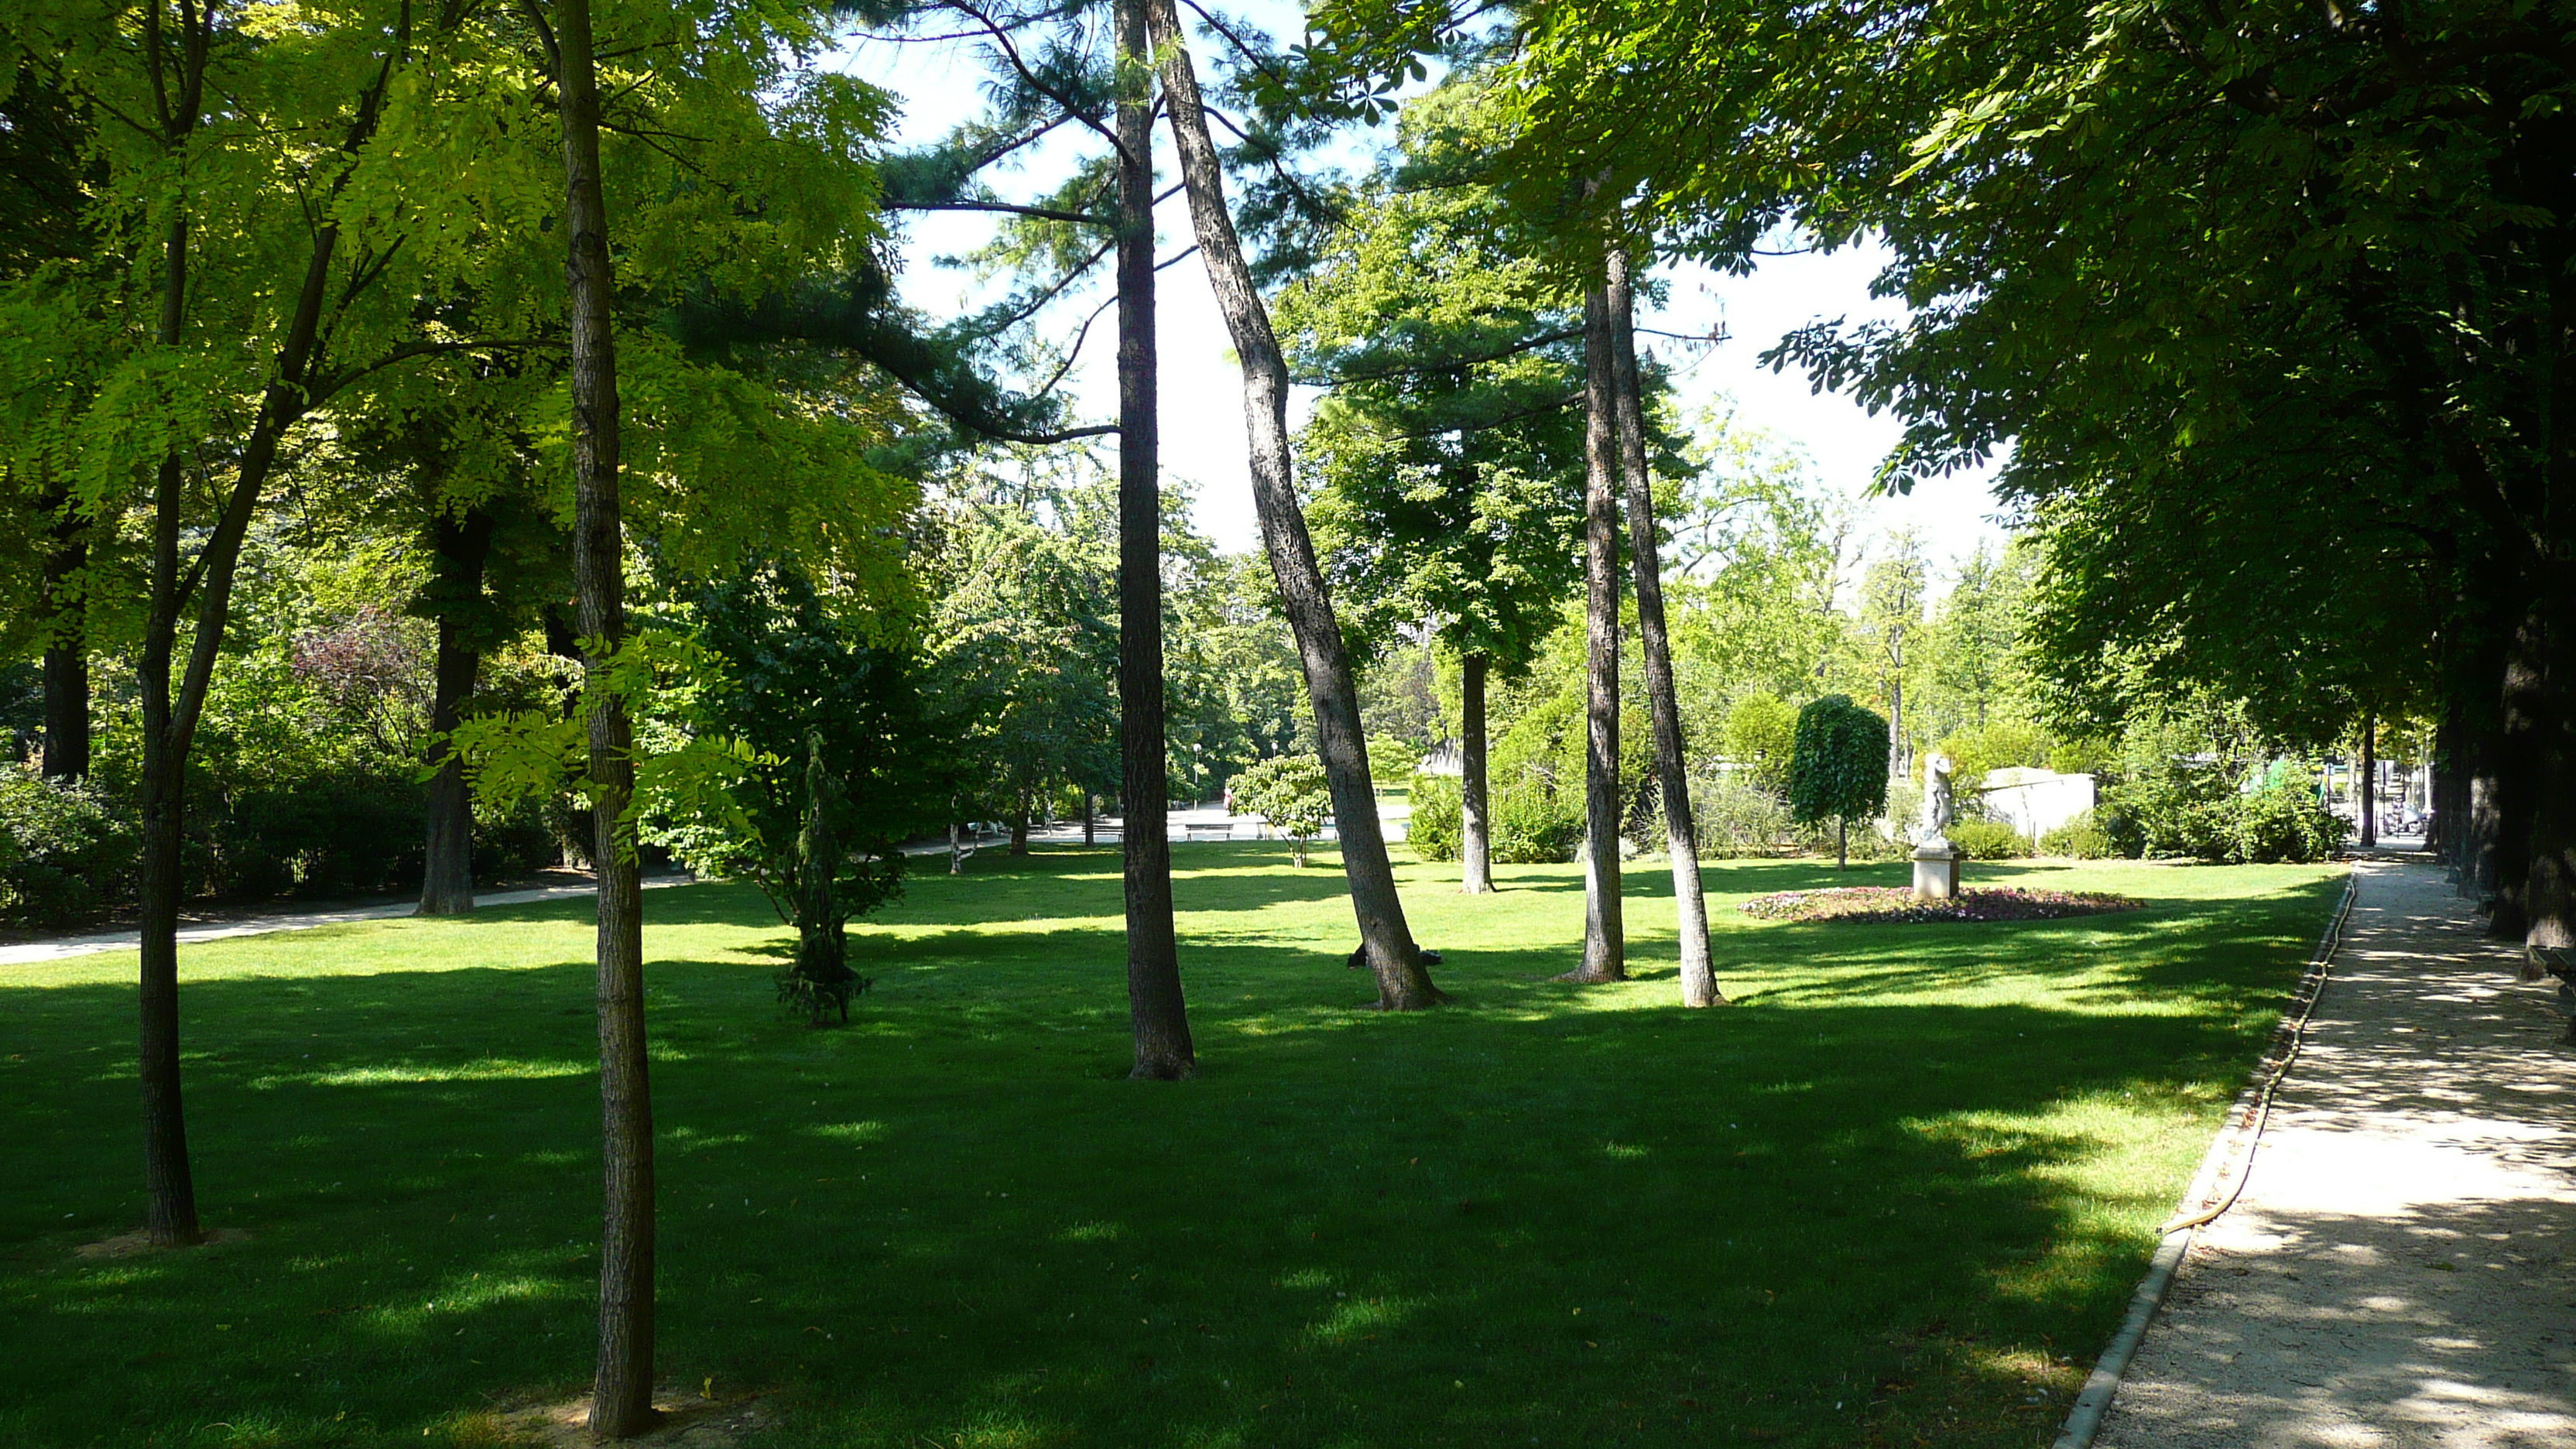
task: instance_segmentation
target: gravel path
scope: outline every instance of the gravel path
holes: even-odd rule
[[[2280,1093],[2242,1201],[2199,1235],[2120,1389],[2097,1443],[2109,1449],[2264,1449],[2331,1445],[2339,1449],[2568,1449],[2576,1444],[2576,1048],[2561,1046],[2552,983],[2521,983],[2516,950],[2478,937],[2475,918],[2431,864],[2366,861],[2346,940],[2310,1026],[2307,1045]]]

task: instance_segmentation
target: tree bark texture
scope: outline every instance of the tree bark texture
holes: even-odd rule
[[[461,517],[441,517],[432,528],[438,568],[460,597],[438,612],[432,728],[437,737],[431,748],[433,759],[448,752],[448,736],[461,724],[463,709],[476,687],[480,656],[471,627],[461,616],[480,595],[494,527],[490,515],[471,509]],[[472,796],[460,761],[450,759],[439,764],[426,789],[426,829],[423,885],[418,915],[468,914],[474,907]]]
[[[1607,294],[1629,538],[1658,779],[1660,783],[1678,919],[1679,979],[1684,1006],[1705,1008],[1724,1001],[1713,976],[1703,884],[1700,874],[1679,711],[1660,578],[1659,543],[1646,455],[1641,381],[1635,346],[1633,289],[1627,252],[1616,248],[1609,253]]]
[[[573,556],[578,622],[582,637],[594,870],[597,880],[596,997],[603,1121],[603,1201],[598,1352],[589,1429],[600,1438],[628,1438],[650,1429],[655,1335],[655,1175],[642,972],[640,875],[636,853],[622,821],[634,788],[631,724],[623,703],[605,685],[607,658],[625,639],[620,481],[620,403],[613,338],[614,292],[599,145],[599,108],[589,0],[554,0],[553,11],[566,189],[567,276],[572,370],[574,501]]]
[[[1463,867],[1462,890],[1470,894],[1492,893],[1489,783],[1487,764],[1487,688],[1490,657],[1478,652],[1462,659],[1462,794],[1461,847]]]
[[[1586,741],[1585,932],[1582,962],[1573,979],[1585,982],[1610,982],[1625,979],[1620,844],[1622,805],[1619,777],[1619,408],[1611,307],[1606,286],[1594,286],[1585,296],[1586,408]]]
[[[1161,560],[1152,143],[1153,71],[1144,0],[1116,0],[1114,19],[1118,65],[1118,373],[1120,404],[1120,670],[1123,789],[1129,802],[1122,831],[1128,986],[1134,1054],[1131,1078],[1169,1081],[1194,1076],[1196,1065],[1177,955],[1168,828]],[[1090,834],[1090,808],[1086,794],[1086,841]]]
[[[1254,287],[1224,198],[1223,179],[1195,73],[1172,0],[1145,0],[1197,243],[1242,366],[1253,490],[1264,541],[1299,650],[1336,817],[1340,847],[1362,944],[1379,989],[1379,1006],[1393,1011],[1426,1008],[1445,999],[1431,981],[1409,929],[1376,810],[1351,663],[1295,492],[1286,416],[1288,372],[1263,301]]]
[[[68,495],[57,490],[45,501],[56,513],[43,563],[40,606],[45,618],[45,640],[42,656],[43,724],[42,774],[50,780],[76,780],[89,775],[91,750],[91,692],[84,621],[85,605],[77,578],[87,562],[87,522],[74,514]]]

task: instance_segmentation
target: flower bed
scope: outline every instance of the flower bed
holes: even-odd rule
[[[2116,894],[2011,888],[1971,889],[1948,901],[1919,901],[1909,889],[1896,887],[1846,887],[1817,890],[1784,892],[1750,898],[1739,907],[1747,914],[1764,920],[1846,920],[1880,922],[2044,920],[2140,909],[2144,902]]]

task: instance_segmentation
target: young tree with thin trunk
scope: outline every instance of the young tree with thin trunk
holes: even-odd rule
[[[1585,557],[1586,591],[1586,743],[1585,932],[1581,966],[1570,978],[1584,983],[1625,980],[1624,922],[1621,893],[1620,826],[1624,812],[1619,785],[1619,519],[1621,406],[1616,379],[1614,320],[1606,284],[1587,288],[1584,305],[1586,430]]]
[[[1634,579],[1656,759],[1678,915],[1680,985],[1685,1006],[1706,1007],[1725,1001],[1714,980],[1678,702],[1666,625],[1656,520],[1645,446],[1645,418],[1635,342],[1634,300],[1628,251],[1613,247],[1608,256],[1607,304],[1619,417],[1619,438]]]
[[[570,310],[574,510],[573,567],[583,662],[593,865],[597,882],[596,999],[603,1120],[603,1202],[598,1355],[588,1427],[600,1438],[629,1438],[650,1428],[655,1326],[655,1235],[653,1134],[642,976],[640,872],[625,814],[634,788],[633,733],[622,698],[606,686],[605,667],[625,640],[623,535],[619,493],[620,415],[613,327],[616,300],[599,144],[600,108],[589,0],[529,0],[532,18],[549,40],[559,100],[565,189],[566,279]]]
[[[1171,0],[1147,0],[1150,36],[1160,61],[1170,120],[1199,248],[1242,366],[1255,504],[1283,604],[1298,646],[1316,724],[1320,756],[1333,796],[1340,847],[1364,952],[1378,985],[1382,1010],[1421,1010],[1446,998],[1434,987],[1410,932],[1376,811],[1351,663],[1296,495],[1286,418],[1288,371],[1224,198],[1224,182],[1197,76]]]
[[[1132,1078],[1170,1080],[1195,1075],[1196,1063],[1178,965],[1168,835],[1159,456],[1152,159],[1153,71],[1144,0],[1116,0],[1118,226],[1117,230],[1120,550],[1119,573],[1122,786],[1126,804],[1122,831],[1129,995],[1134,1053]]]

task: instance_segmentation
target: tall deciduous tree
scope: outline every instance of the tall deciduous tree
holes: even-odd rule
[[[1606,280],[1587,288],[1584,301],[1585,383],[1586,770],[1585,933],[1582,962],[1573,979],[1589,982],[1617,981],[1626,977],[1620,851],[1623,803],[1619,777],[1619,522],[1622,462],[1620,452],[1621,410],[1615,356],[1614,322]]]
[[[1669,864],[1673,874],[1679,937],[1679,976],[1684,1005],[1703,1008],[1724,1001],[1714,979],[1678,695],[1667,628],[1656,516],[1645,447],[1646,423],[1635,339],[1634,302],[1628,251],[1616,247],[1609,253],[1606,296],[1619,417],[1619,440],[1631,554],[1657,771],[1666,822]]]
[[[1286,416],[1288,371],[1225,201],[1224,182],[1197,76],[1171,0],[1147,0],[1150,34],[1161,64],[1166,102],[1199,246],[1243,369],[1254,494],[1265,543],[1297,643],[1315,717],[1320,757],[1330,783],[1345,870],[1366,957],[1376,979],[1383,1010],[1418,1010],[1441,1001],[1410,932],[1376,813],[1350,660],[1296,495]]]
[[[582,641],[596,900],[596,997],[603,1121],[603,1202],[598,1353],[589,1426],[600,1438],[628,1438],[650,1427],[655,1331],[655,1231],[652,1115],[643,992],[640,873],[625,816],[634,790],[633,734],[623,699],[604,685],[608,659],[625,643],[624,546],[619,477],[620,407],[613,325],[615,295],[599,137],[601,116],[590,0],[555,0],[534,17],[548,38],[559,101],[565,189],[566,284],[570,305],[574,509],[572,531],[574,586]]]

